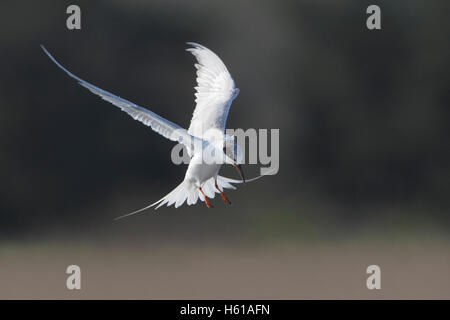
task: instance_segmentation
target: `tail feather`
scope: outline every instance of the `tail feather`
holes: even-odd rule
[[[180,207],[191,195],[192,198],[191,194],[196,194],[198,191],[196,187],[191,183],[185,180],[180,184],[172,191],[167,195],[161,199],[161,201],[155,209],[157,209],[166,204],[170,207],[174,203],[176,208]],[[196,201],[192,203],[193,205]]]
[[[192,205],[196,203],[199,197],[198,192],[192,192],[191,194],[190,192],[187,200],[187,203],[188,205]]]
[[[211,178],[203,184],[202,189],[205,194],[208,198],[214,198],[216,191],[214,183],[214,179],[212,178]]]
[[[217,184],[220,190],[229,189],[235,189],[237,188],[230,183],[243,183],[243,181],[241,180],[236,180],[228,178],[218,175],[217,178]],[[219,190],[216,189],[215,184],[215,178],[211,178],[205,182],[202,187],[202,189],[207,197],[209,198],[213,198],[215,197],[215,193],[219,193]],[[202,200],[203,201],[203,197],[200,197]]]
[[[142,212],[156,205],[155,210],[166,204],[170,207],[173,203],[176,209],[185,203],[186,201],[188,205],[193,205],[197,203],[197,200],[204,201],[203,195],[201,195],[196,185],[185,180],[168,194],[159,200],[150,205],[138,210],[121,216],[114,219],[117,220]],[[217,178],[217,184],[220,190],[227,189],[237,189],[233,184],[238,184],[243,183],[243,181],[229,178],[218,175]],[[202,189],[205,194],[208,198],[215,198],[215,193],[220,193],[215,187],[215,181],[213,177],[203,184]],[[246,181],[249,182],[257,180],[264,175],[261,175]]]
[[[119,220],[130,216],[133,215],[140,213],[154,206],[164,200],[164,198],[161,199],[153,203],[152,204],[140,209],[130,213],[114,218],[114,220]]]
[[[196,187],[192,184],[186,181],[184,181],[180,184],[173,190],[168,194],[159,200],[145,207],[135,211],[118,217],[113,220],[118,220],[139,213],[148,209],[155,206],[155,210],[166,204],[169,206],[175,204],[176,209],[183,204],[187,199],[189,205],[196,203],[198,198],[198,191]]]
[[[242,183],[242,181],[228,178],[222,176],[218,176],[217,179],[218,186],[222,189],[227,188],[235,190],[237,188],[230,183]]]

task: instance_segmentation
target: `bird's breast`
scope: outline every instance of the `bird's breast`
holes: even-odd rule
[[[218,173],[222,164],[215,164],[217,163],[210,164],[206,163],[196,162],[195,155],[191,161],[186,172],[186,179],[191,180],[189,181],[194,181],[200,185],[200,186],[206,181],[213,177],[217,176]]]

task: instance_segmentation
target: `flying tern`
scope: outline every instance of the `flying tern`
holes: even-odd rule
[[[198,62],[195,64],[197,79],[195,98],[196,106],[188,130],[146,109],[89,83],[75,75],[62,66],[46,49],[42,44],[41,47],[50,59],[61,69],[71,77],[77,80],[79,84],[127,113],[135,119],[150,127],[155,131],[168,139],[181,143],[186,147],[190,160],[184,179],[174,190],[159,200],[146,207],[120,217],[118,219],[134,214],[155,206],[155,210],[163,205],[179,207],[185,203],[192,205],[196,204],[198,200],[204,201],[207,207],[211,207],[210,198],[214,198],[215,193],[219,193],[224,202],[231,204],[223,191],[226,188],[237,189],[231,184],[246,183],[242,169],[242,151],[238,145],[235,137],[225,134],[226,121],[232,101],[238,96],[239,90],[222,60],[213,52],[200,44],[189,42],[190,47],[185,50],[193,54]],[[238,170],[242,180],[231,179],[218,175],[222,164],[231,164]],[[205,156],[213,154],[212,161],[205,161]]]

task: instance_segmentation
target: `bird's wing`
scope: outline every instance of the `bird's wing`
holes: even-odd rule
[[[107,91],[101,89],[89,83],[78,77],[66,69],[58,62],[54,58],[46,49],[43,45],[40,46],[43,50],[54,63],[71,77],[78,81],[80,85],[86,88],[103,99],[111,103],[127,113],[132,117],[150,127],[155,131],[165,137],[173,141],[185,144],[189,149],[193,148],[193,144],[199,140],[191,135],[184,129],[178,125],[167,120],[151,111],[115,95]]]
[[[224,132],[228,113],[232,102],[239,92],[232,78],[225,65],[217,55],[207,48],[196,43],[188,42],[192,47],[185,50],[192,53],[196,58],[198,62],[195,66],[197,70],[197,83],[195,97],[196,105],[188,132],[197,137],[201,137],[208,129],[215,128]]]

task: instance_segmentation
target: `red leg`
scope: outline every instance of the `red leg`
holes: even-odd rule
[[[215,182],[215,188],[219,191],[223,201],[231,205],[231,203],[229,199],[228,199],[222,190],[220,190],[217,184],[217,179]]]
[[[204,197],[205,201],[205,203],[208,208],[213,207],[209,200],[204,193],[201,187],[198,187],[198,188]]]

